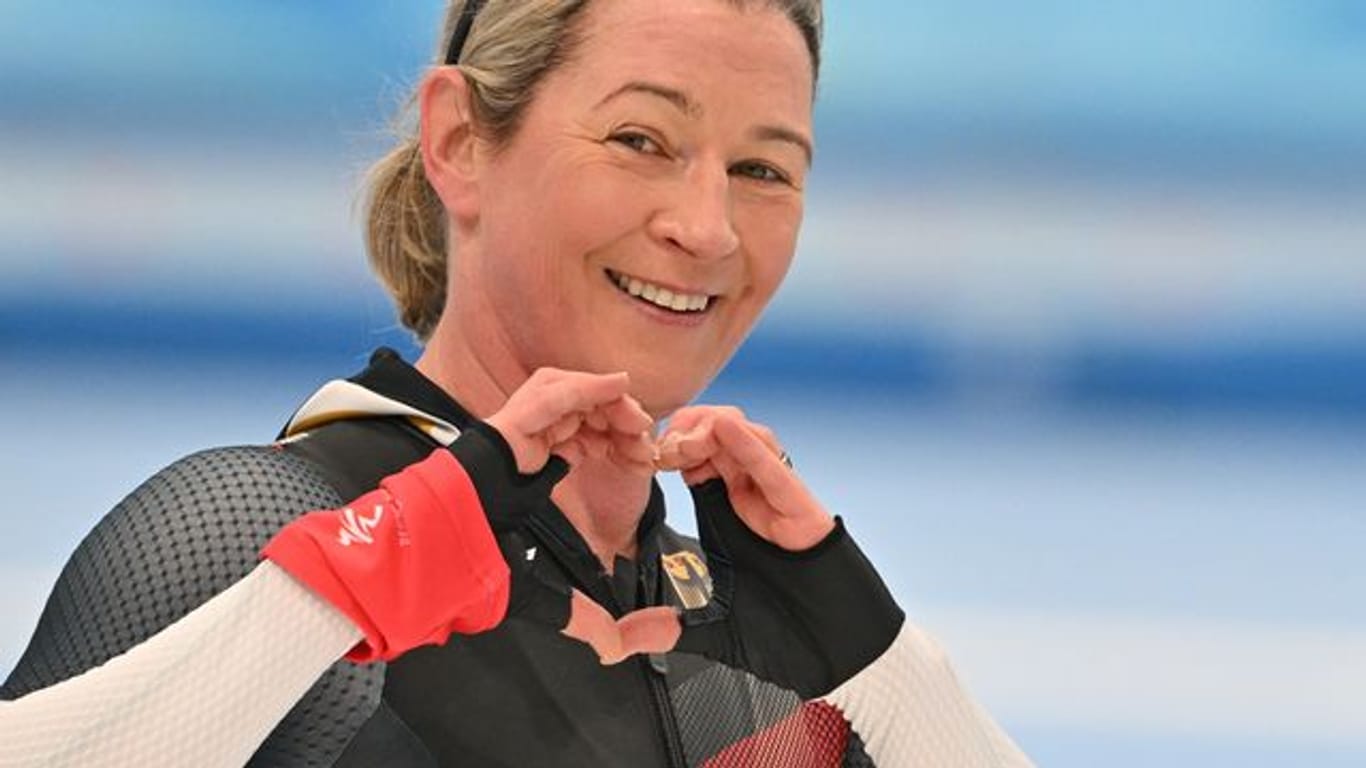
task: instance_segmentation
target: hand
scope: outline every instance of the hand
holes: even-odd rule
[[[651,433],[655,422],[629,393],[629,378],[626,373],[592,374],[541,367],[515,391],[501,409],[485,421],[505,437],[515,456],[519,472],[529,474],[539,471],[552,455],[559,455],[572,465],[587,457],[607,457],[631,472],[645,474],[653,473],[654,446]]]
[[[637,610],[620,619],[614,619],[606,609],[576,589],[572,593],[571,618],[561,633],[589,645],[597,654],[602,664],[608,665],[617,663],[636,653],[657,649],[661,652],[674,648],[679,632],[678,618],[674,608],[666,606],[654,607]]]
[[[735,407],[695,406],[678,410],[670,420],[669,427],[658,443],[659,457],[655,465],[662,470],[679,470],[688,486],[697,486],[718,477],[724,481],[732,506],[749,529],[767,541],[790,551],[806,550],[822,540],[835,528],[834,519],[815,498],[791,467],[783,461],[783,452],[771,430],[747,419],[742,411]]]
[[[628,393],[629,379],[626,373],[600,375],[543,368],[536,371],[486,423],[500,433],[514,455],[518,471],[524,474],[540,473],[555,455],[575,465],[587,457],[608,458],[630,473],[654,474],[653,420]],[[559,590],[540,581],[515,554],[521,552],[518,533],[500,534],[514,543],[503,545],[512,573],[512,597],[509,612],[534,615],[568,636],[591,646],[604,663],[615,663],[624,658],[622,627],[605,609],[578,590],[571,590],[567,623],[561,620],[565,597]],[[672,609],[655,609],[644,615],[672,616]],[[519,524],[526,515],[517,515]]]
[[[366,637],[347,657],[355,661],[390,660],[419,645],[444,642],[451,633],[471,634],[492,629],[510,615],[519,615],[589,643],[605,658],[618,659],[622,643],[615,622],[592,621],[606,611],[566,588],[543,581],[525,561],[522,533],[529,516],[549,502],[551,490],[570,468],[566,463],[594,453],[650,473],[654,449],[648,433],[654,422],[627,393],[626,374],[593,375],[547,370],[537,371],[488,422],[470,424],[451,445],[383,480],[378,488],[341,509],[310,513],[285,526],[262,552],[352,619]]]
[[[638,611],[617,622],[623,653],[681,651],[700,654],[797,692],[805,700],[825,695],[869,664],[889,647],[905,617],[878,576],[839,522],[830,516],[786,463],[773,433],[732,408],[696,407],[677,412],[659,443],[659,468],[681,470],[694,498],[701,541],[713,587],[709,602],[701,608],[681,611],[672,616]]]

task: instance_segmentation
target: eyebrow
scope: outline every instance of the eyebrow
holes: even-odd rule
[[[756,128],[752,131],[752,136],[761,141],[776,141],[788,143],[796,146],[804,153],[808,166],[812,164],[814,159],[814,148],[809,138],[799,132],[779,126],[764,125]]]
[[[644,81],[631,81],[615,90],[602,99],[597,106],[601,107],[612,101],[628,94],[641,93],[658,97],[667,101],[684,114],[693,117],[700,116],[702,112],[701,106],[691,99],[687,94],[682,91],[671,87]]]
[[[685,115],[691,117],[699,117],[703,111],[702,107],[681,90],[661,84],[644,81],[631,81],[611,92],[598,103],[599,108],[617,99],[629,94],[644,94],[660,98],[668,102]],[[751,136],[760,141],[778,141],[794,145],[803,152],[809,165],[813,162],[814,150],[811,140],[800,132],[777,125],[761,125],[751,130]]]

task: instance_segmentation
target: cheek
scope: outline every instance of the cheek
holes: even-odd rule
[[[603,173],[601,169],[580,167],[574,172],[539,178],[537,190],[525,196],[520,207],[512,216],[501,216],[500,241],[513,246],[511,253],[536,266],[523,265],[524,279],[539,281],[547,292],[555,294],[561,310],[580,303],[584,292],[591,291],[598,272],[607,265],[599,256],[613,251],[613,244],[640,228],[647,214],[649,202],[639,183],[624,183],[617,174]]]
[[[559,180],[551,194],[555,201],[555,210],[545,212],[562,222],[560,235],[565,246],[570,246],[581,255],[603,247],[626,235],[643,227],[651,207],[651,189],[636,179],[612,169],[587,167],[567,178]]]
[[[756,294],[766,303],[781,284],[793,261],[802,214],[801,204],[780,205],[753,209],[743,220],[738,222],[750,257],[748,267]]]

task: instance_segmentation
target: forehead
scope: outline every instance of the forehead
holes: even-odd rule
[[[579,42],[571,59],[558,72],[570,87],[587,91],[615,88],[626,81],[655,80],[690,94],[705,110],[707,101],[724,101],[802,121],[809,119],[814,87],[812,64],[806,42],[797,26],[782,12],[763,2],[750,2],[741,7],[725,0],[594,0],[578,23]]]

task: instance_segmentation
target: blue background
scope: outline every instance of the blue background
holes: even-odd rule
[[[967,683],[1042,765],[1332,766],[1366,764],[1366,515],[1366,4],[1345,0],[1106,4],[862,0],[830,6],[818,118],[818,157],[797,266],[770,314],[707,400],[737,402],[778,430],[821,497],[847,517],[914,618],[945,640]],[[294,405],[326,378],[356,369],[375,344],[413,348],[366,272],[354,210],[361,171],[385,147],[385,122],[433,50],[439,3],[205,1],[47,4],[13,0],[0,11],[0,417],[9,438],[0,475],[9,496],[0,546],[0,671],[16,661],[61,562],[101,513],[157,468],[198,447],[269,439]],[[689,528],[686,504],[670,516]]]

